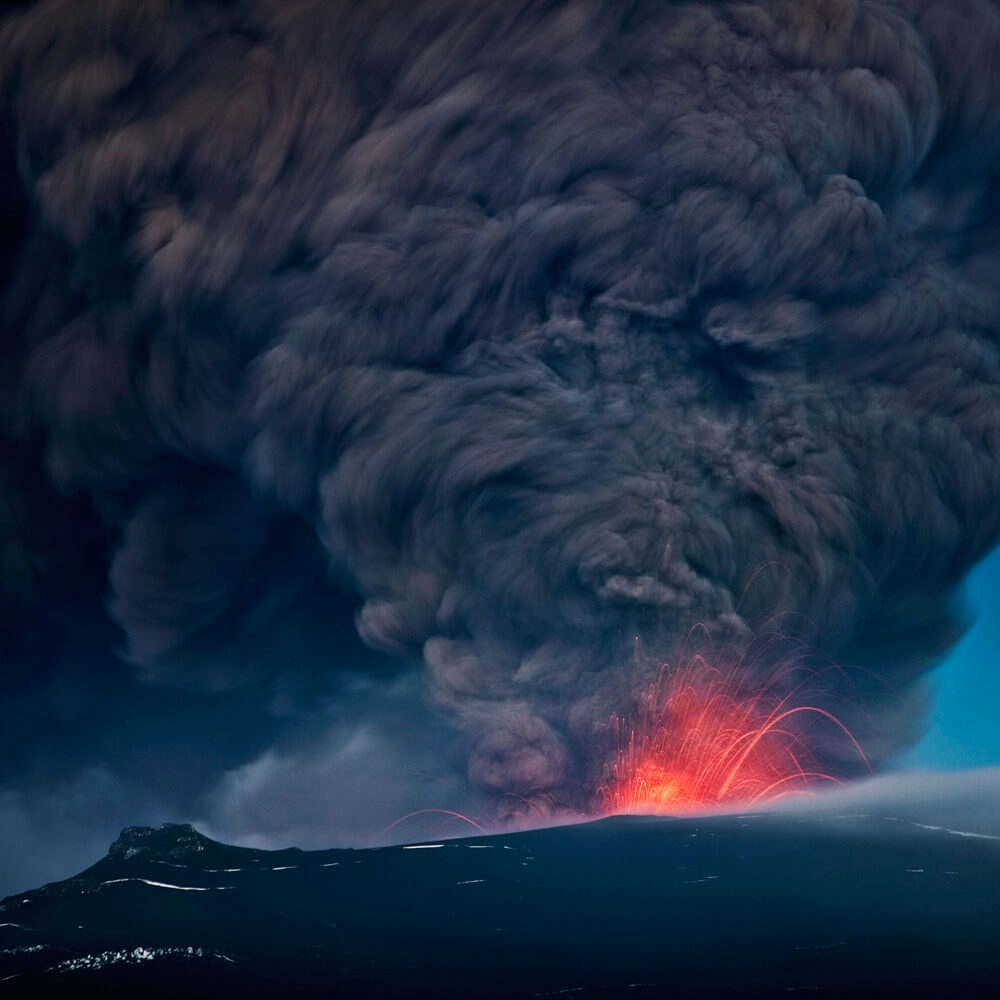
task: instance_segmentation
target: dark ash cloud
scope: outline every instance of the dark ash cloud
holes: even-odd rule
[[[484,2],[53,2],[8,16],[1,32],[3,225],[2,524],[4,606],[13,624],[11,672],[38,669],[23,629],[43,634],[62,609],[105,599],[115,646],[147,682],[205,692],[257,688],[288,713],[359,658],[347,622],[376,650],[425,664],[431,698],[464,733],[469,778],[490,793],[539,794],[572,807],[592,784],[603,724],[647,673],[631,654],[637,634],[653,658],[671,659],[695,622],[719,644],[745,645],[776,610],[787,633],[845,664],[844,680],[813,695],[848,718],[876,764],[912,738],[920,678],[962,630],[955,588],[1000,532],[1000,308],[1000,11],[991,0],[838,0],[670,4],[592,0]]]

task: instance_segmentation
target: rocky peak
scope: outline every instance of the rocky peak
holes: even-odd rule
[[[157,827],[141,826],[125,827],[109,848],[108,858],[122,860],[155,857],[185,858],[205,851],[208,847],[217,846],[215,842],[204,836],[189,824],[166,823]]]

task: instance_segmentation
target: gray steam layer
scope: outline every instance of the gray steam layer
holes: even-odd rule
[[[81,3],[69,0],[35,6],[7,20],[0,37],[8,172],[2,375],[4,462],[33,468],[99,523],[109,608],[125,635],[124,653],[150,680],[223,690],[294,661],[297,614],[320,590],[361,595],[356,627],[372,647],[425,661],[431,696],[467,736],[469,778],[484,790],[574,801],[593,783],[593,744],[611,712],[628,712],[635,636],[652,658],[673,659],[696,622],[721,646],[744,647],[778,611],[781,630],[845,664],[813,694],[849,720],[877,762],[912,734],[909,690],[961,630],[953,608],[956,585],[1000,535],[1000,8],[990,0],[784,0],[724,3],[591,0]],[[73,562],[72,545],[37,520],[15,478],[4,477],[4,585],[11,601],[27,601],[49,560]],[[763,654],[745,662],[765,680],[775,667]]]

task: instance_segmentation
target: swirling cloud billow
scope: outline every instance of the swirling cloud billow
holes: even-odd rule
[[[775,610],[785,633],[843,664],[814,695],[849,719],[875,764],[912,738],[920,677],[961,633],[955,588],[1000,534],[1000,69],[1000,11],[992,0],[842,0],[672,3],[577,0],[353,2],[52,2],[10,14],[2,26],[3,332],[4,593],[14,634],[35,612],[95,587],[114,621],[113,644],[149,684],[221,692],[282,681],[309,663],[336,673],[349,618],[370,647],[424,667],[430,700],[463,735],[467,778],[482,791],[576,804],[603,762],[593,743],[649,666],[632,657],[637,634],[653,659],[673,659],[696,622],[719,648],[745,646]],[[10,658],[13,671],[31,662],[30,644]],[[768,679],[772,665],[755,656],[746,665]]]

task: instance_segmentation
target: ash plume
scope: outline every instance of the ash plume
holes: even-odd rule
[[[652,658],[675,658],[696,622],[719,648],[746,646],[776,611],[782,632],[843,664],[817,695],[845,714],[876,764],[912,738],[922,675],[961,633],[958,585],[1000,535],[1000,8],[991,0],[795,0],[665,3],[648,0],[375,0],[368,2],[53,1],[19,8],[0,25],[2,231],[3,581],[8,628],[17,634],[38,607],[96,589],[120,633],[116,647],[149,682],[222,692],[298,669],[304,655],[335,672],[345,615],[372,648],[425,664],[429,695],[464,735],[468,778],[485,791],[572,802],[593,777],[592,743],[647,665],[633,657],[636,636]],[[770,677],[766,656],[746,665]]]

